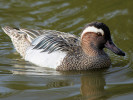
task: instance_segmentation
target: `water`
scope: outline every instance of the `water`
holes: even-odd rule
[[[3,26],[7,25],[15,27],[19,27],[33,29],[52,29],[70,33],[78,35],[85,24],[94,21],[98,21],[106,23],[110,28],[113,40],[122,50],[126,52],[126,56],[122,57],[118,56],[107,50],[107,52],[110,56],[112,60],[112,65],[109,69],[105,70],[94,71],[76,72],[61,72],[46,68],[41,68],[24,61],[15,50],[11,42],[9,37],[0,29],[0,100],[126,100],[124,99],[131,100],[133,97],[133,34],[133,1],[131,0],[68,0],[7,0],[0,0],[0,25]]]

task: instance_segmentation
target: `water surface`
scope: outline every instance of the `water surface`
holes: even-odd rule
[[[114,41],[122,50],[126,52],[126,57],[121,57],[114,54],[108,50],[105,51],[110,55],[112,61],[112,65],[109,69],[96,71],[74,72],[62,72],[56,71],[52,69],[38,67],[29,63],[24,61],[15,50],[13,46],[9,37],[0,29],[0,100],[126,100],[124,99],[131,100],[133,97],[133,34],[133,1],[131,0],[69,0],[0,0],[0,25],[3,26],[7,25],[15,27],[19,27],[33,29],[48,29],[57,30],[74,34],[79,35],[84,25],[90,22],[94,21],[98,21],[106,23],[109,27],[111,31],[112,37]]]

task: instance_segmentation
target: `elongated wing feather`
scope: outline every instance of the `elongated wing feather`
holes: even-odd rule
[[[21,29],[16,29],[20,32],[27,35],[27,39],[31,42],[31,47],[32,45],[33,49],[41,50],[41,52],[47,52],[51,53],[51,52],[59,50],[66,51],[72,50],[73,47],[77,45],[78,45],[79,39],[78,41],[78,37],[75,37],[77,36],[71,34],[58,31],[54,30],[39,30],[27,29],[23,29],[19,28]]]
[[[60,50],[63,51],[67,51],[72,50],[74,46],[77,46],[79,41],[78,38],[77,38],[73,36],[71,37],[70,35],[69,37],[65,35],[53,34],[45,34],[40,36],[41,38],[39,38],[39,37],[34,40],[32,44],[34,50],[35,49],[40,49],[43,51],[41,52],[46,52],[50,53],[54,51]],[[40,39],[40,41],[38,40]],[[37,41],[39,42],[36,42]]]

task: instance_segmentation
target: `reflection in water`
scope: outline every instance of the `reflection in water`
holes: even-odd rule
[[[22,80],[21,84],[15,80],[12,80],[10,83],[9,81],[7,87],[11,89],[18,90],[23,90],[32,89],[41,90],[45,91],[51,89],[51,88],[55,88],[56,91],[61,88],[63,89],[62,93],[59,95],[65,96],[64,92],[68,93],[67,89],[66,91],[63,90],[67,87],[68,88],[72,88],[72,91],[69,91],[72,96],[68,96],[67,99],[71,99],[69,98],[76,100],[76,99],[89,100],[94,100],[94,99],[102,97],[104,94],[105,79],[104,78],[103,71],[76,71],[78,72],[72,71],[68,72],[56,71],[51,69],[45,68],[40,67],[31,65],[23,67],[21,65],[17,65],[13,67],[20,68],[21,68],[21,70],[17,69],[12,71],[13,74],[21,75],[37,75],[44,77],[45,77],[44,82],[41,86],[35,85],[34,87],[34,81],[32,85],[29,84],[31,84],[33,80],[30,82],[23,82]],[[75,92],[75,87],[79,90],[81,91],[77,94],[77,89]],[[53,93],[53,97],[56,98],[57,95],[54,95]],[[45,75],[45,76],[41,76],[43,75]],[[81,83],[81,85],[78,84]],[[15,85],[18,84],[20,85]]]
[[[10,77],[8,82],[4,83],[6,88],[13,90],[14,93],[18,95],[17,97],[12,94],[10,94],[11,97],[9,98],[15,99],[13,98],[23,97],[27,95],[33,95],[33,97],[36,96],[41,95],[41,97],[47,97],[47,99],[53,100],[62,98],[64,98],[65,96],[66,100],[72,100],[70,99],[77,100],[93,100],[99,98],[104,95],[104,91],[105,81],[103,74],[103,72],[91,71],[90,72],[86,71],[80,71],[78,72],[60,72],[60,75],[41,75],[41,78],[35,75],[36,76],[26,76],[21,78],[21,77],[17,75],[13,78]],[[27,91],[25,90],[29,90],[33,92],[26,92],[22,93],[20,92]],[[14,74],[17,72],[18,75],[19,73],[20,72],[15,71],[14,70]],[[26,74],[28,73],[23,73],[21,71],[20,74]],[[19,92],[14,92],[17,90]],[[19,77],[21,79],[18,79]],[[51,94],[52,96],[52,97],[50,96]],[[7,95],[6,93],[5,96]],[[37,91],[34,91],[35,90]],[[79,91],[81,92],[78,92]]]
[[[89,98],[86,100],[93,100],[100,97],[104,95],[104,92],[105,80],[102,74],[103,73],[93,73],[92,71],[92,73],[86,76],[82,76],[81,79],[81,92],[82,96],[87,97],[85,98]]]
[[[71,72],[64,72],[61,74],[69,75],[73,74],[72,75],[76,74],[74,75],[78,74],[79,75],[80,73],[81,77],[80,75],[79,79],[81,83],[80,88],[79,86],[80,90],[80,93],[76,95],[70,97],[66,99],[67,100],[67,99],[78,100],[94,100],[99,98],[103,96],[104,96],[105,92],[104,87],[106,84],[104,76],[104,74],[103,74],[105,70],[100,70],[102,71],[87,71]]]
[[[17,75],[14,74],[13,76],[7,76],[6,79],[1,77],[2,83],[0,89],[1,93],[0,92],[0,97],[4,97],[8,98],[8,97],[12,100],[18,99],[22,97],[31,96],[32,94],[32,98],[40,97],[42,98],[46,98],[50,100],[65,98],[67,98],[63,100],[99,100],[100,98],[104,98],[106,99],[111,97],[114,95],[118,95],[126,93],[131,93],[133,92],[133,88],[132,81],[128,83],[117,83],[118,79],[117,77],[121,76],[125,75],[128,71],[128,70],[121,72],[121,75],[118,73],[120,72],[115,72],[113,73],[114,75],[108,76],[110,80],[106,80],[108,82],[105,82],[105,72],[107,71],[88,71],[70,72],[58,72],[58,74],[52,75],[41,75],[30,74],[28,71],[28,75],[27,77],[27,73],[18,73],[20,72],[16,70],[15,72],[17,72]],[[110,83],[114,81],[116,83]],[[121,78],[124,79],[121,77],[119,78],[121,81]],[[5,90],[1,90],[2,88]],[[133,74],[131,73],[130,73],[131,75]],[[121,92],[118,91],[122,90],[121,91]],[[47,70],[48,71],[51,69]],[[106,85],[106,89],[105,87]],[[51,96],[52,94],[52,98]]]
[[[12,70],[12,73],[15,74],[28,75],[60,75],[60,73],[54,69],[44,67],[40,67],[35,65],[29,64],[29,62],[25,62],[28,64],[24,65],[21,64],[17,65],[19,64],[14,64],[13,67],[15,67],[15,70]],[[23,63],[25,63],[24,61]]]

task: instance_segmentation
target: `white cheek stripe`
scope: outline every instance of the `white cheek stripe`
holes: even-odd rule
[[[91,32],[98,33],[99,32],[103,35],[104,35],[104,31],[101,29],[99,29],[93,26],[90,26],[85,29],[84,30],[81,35],[81,37],[87,32]]]

